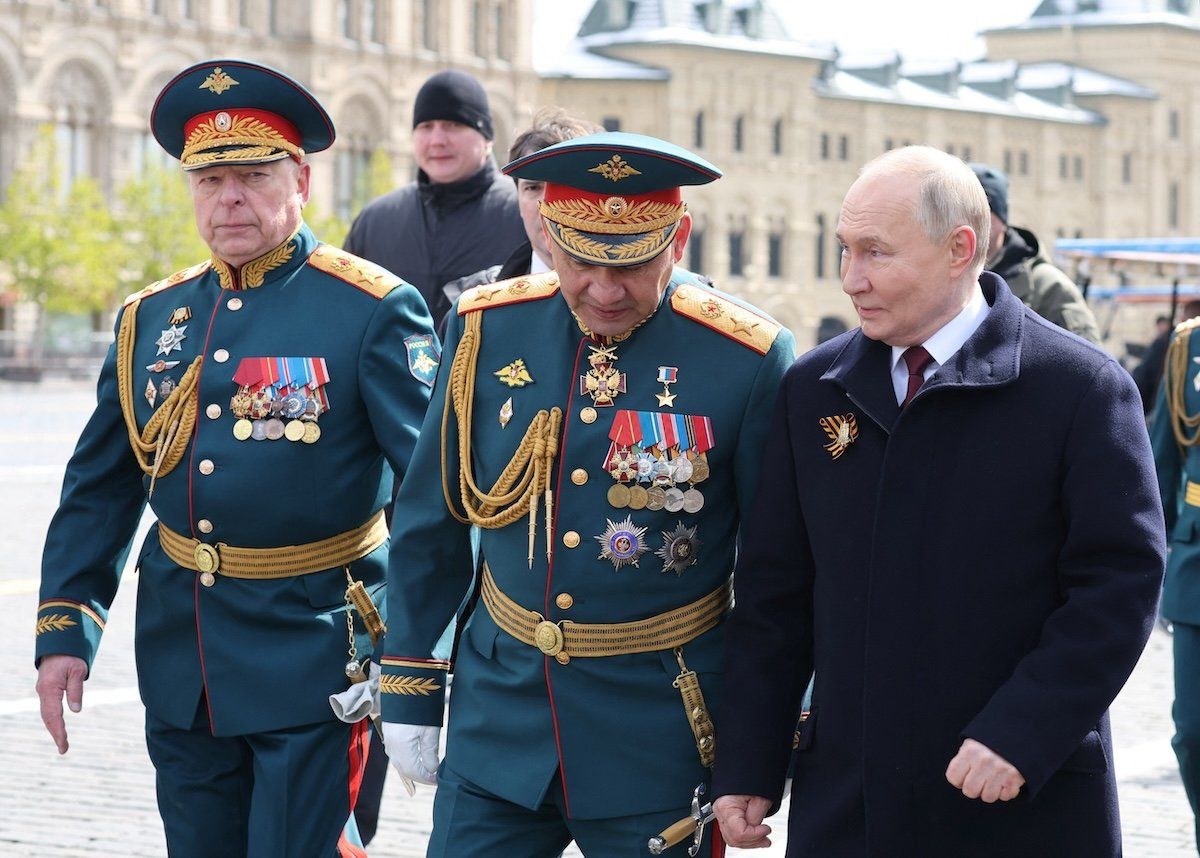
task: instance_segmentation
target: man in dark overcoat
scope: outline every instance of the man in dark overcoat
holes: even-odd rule
[[[1163,520],[1139,398],[1131,379],[1108,354],[1025,309],[999,277],[981,272],[989,228],[987,202],[970,169],[931,147],[910,147],[888,153],[866,166],[844,200],[838,227],[843,287],[858,312],[861,326],[809,352],[789,370],[777,401],[756,502],[744,526],[726,660],[727,702],[716,719],[719,749],[713,791],[723,834],[733,846],[765,846],[770,830],[761,820],[781,799],[801,694],[815,674],[811,709],[798,734],[787,856],[1117,856],[1121,840],[1107,709],[1137,662],[1153,623],[1164,555]]]

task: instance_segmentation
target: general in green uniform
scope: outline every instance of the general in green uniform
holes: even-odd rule
[[[1175,698],[1172,713],[1176,729],[1172,742],[1179,764],[1183,783],[1197,823],[1197,835],[1200,839],[1200,445],[1200,336],[1196,335],[1200,319],[1191,319],[1178,325],[1168,348],[1166,365],[1150,427],[1151,440],[1170,544],[1160,614],[1173,623]]]
[[[482,286],[463,293],[449,319],[446,353],[408,478],[398,498],[382,683],[384,736],[399,771],[432,782],[449,664],[432,657],[433,646],[476,579],[480,595],[457,648],[446,757],[439,774],[430,856],[555,855],[574,838],[587,855],[645,855],[647,838],[686,814],[693,789],[705,780],[721,741],[710,717],[720,695],[721,650],[740,518],[753,496],[769,414],[782,374],[793,358],[793,336],[772,319],[678,267],[691,226],[679,186],[710,182],[721,174],[703,159],[659,139],[605,132],[557,144],[507,165],[510,176],[547,182],[541,210],[556,271]],[[479,555],[472,557],[470,526],[480,529]]]
[[[148,501],[157,520],[139,551],[135,657],[168,848],[172,856],[261,856],[354,854],[339,836],[351,810],[364,757],[366,724],[336,721],[328,699],[362,678],[383,620],[371,605],[383,601],[389,537],[382,510],[409,463],[436,369],[439,350],[425,305],[414,289],[386,271],[319,242],[300,217],[310,182],[305,155],[332,145],[334,127],[311,93],[279,72],[238,59],[193,65],[165,85],[150,120],[159,143],[183,162],[200,231],[213,257],[131,295],[118,315],[117,337],[100,374],[97,405],[68,466],[61,503],[47,534],[36,628],[40,694],[47,727],[65,753],[62,695],[77,707],[139,518]]]

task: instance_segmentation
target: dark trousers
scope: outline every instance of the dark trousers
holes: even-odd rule
[[[1172,710],[1176,731],[1171,743],[1178,759],[1182,780],[1195,818],[1197,844],[1200,848],[1200,626],[1175,622],[1173,626],[1173,640],[1175,697]]]
[[[382,795],[389,766],[387,755],[380,736],[376,730],[371,729],[370,750],[354,813],[359,833],[364,845],[369,845],[376,832],[380,815]]]
[[[474,784],[442,764],[433,811],[433,827],[426,858],[496,858],[500,856],[520,856],[524,858],[555,858],[574,840],[586,858],[644,858],[650,854],[646,844],[650,838],[688,814],[689,807],[640,815],[594,820],[569,819],[565,817],[561,781],[557,776],[542,805],[533,811],[502,799]],[[699,857],[718,858],[725,853],[719,837],[713,842],[716,826],[715,822],[707,828]],[[691,839],[661,854],[674,858],[687,855]]]
[[[366,722],[350,725],[334,721],[244,736],[212,737],[203,698],[196,720],[188,731],[169,726],[147,712],[146,731],[148,753],[155,767],[158,803],[170,858],[282,858],[286,856],[349,856],[365,854],[345,842],[342,834],[353,807],[367,752]]]

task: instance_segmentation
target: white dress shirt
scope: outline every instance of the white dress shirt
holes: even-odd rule
[[[543,261],[536,251],[533,251],[531,260],[530,275],[546,272],[551,270],[547,264]]]
[[[989,310],[982,291],[977,284],[973,295],[963,310],[922,344],[932,358],[923,374],[926,381],[954,355],[983,322]],[[904,402],[908,388],[908,368],[902,357],[908,347],[892,346],[891,372],[894,390],[898,405]]]

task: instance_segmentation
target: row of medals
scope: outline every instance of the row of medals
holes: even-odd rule
[[[704,496],[695,486],[707,479],[710,473],[706,455],[702,453],[695,459],[683,454],[675,457],[657,456],[635,447],[632,451],[624,449],[618,452],[610,469],[614,479],[618,480],[607,492],[609,504],[616,508],[663,510],[673,513],[683,510],[690,514],[700,511],[704,504]],[[636,483],[630,485],[620,481],[623,468],[619,463],[625,454],[636,458]],[[634,472],[634,467],[626,466],[630,479]],[[676,484],[690,485],[686,490],[679,488]],[[649,483],[650,487],[644,487],[640,483]]]
[[[319,401],[300,392],[292,392],[281,398],[274,398],[263,388],[252,393],[244,388],[233,396],[230,402],[231,411],[238,419],[233,426],[233,435],[238,441],[253,440],[276,440],[283,438],[293,442],[314,443],[320,438],[321,432],[316,422],[320,407]]]

